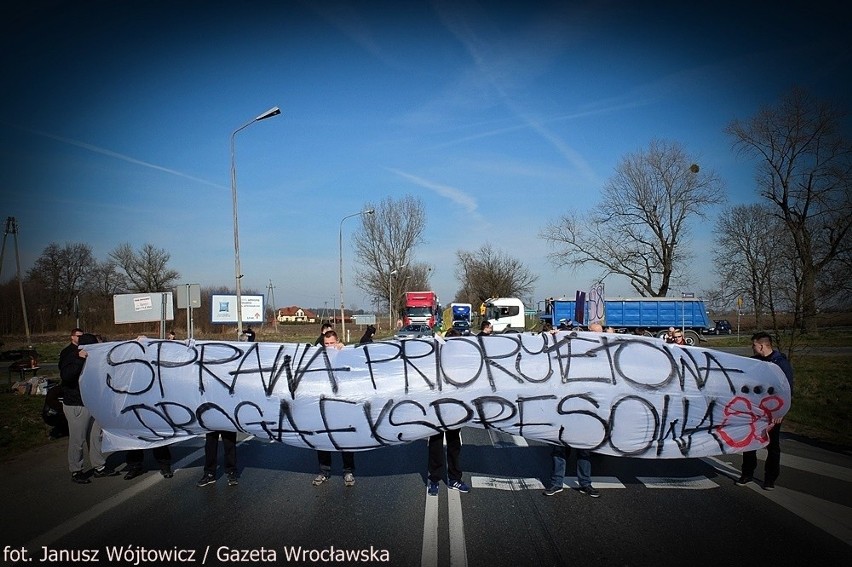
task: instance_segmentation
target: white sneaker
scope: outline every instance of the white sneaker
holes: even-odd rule
[[[313,486],[318,486],[329,480],[330,476],[324,473],[321,473],[315,477],[312,482]]]
[[[343,477],[344,483],[346,487],[353,486],[355,483],[355,479],[354,474],[350,472],[346,472]]]

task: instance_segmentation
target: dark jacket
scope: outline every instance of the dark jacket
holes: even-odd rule
[[[789,384],[790,390],[792,395],[794,380],[793,370],[790,362],[784,354],[777,350],[773,350],[771,354],[767,357],[755,355],[752,357],[764,361],[771,362],[777,365],[781,368],[785,375]]]
[[[60,353],[58,366],[61,380],[63,396],[63,404],[67,406],[84,406],[79,389],[79,379],[86,360],[78,355],[79,347],[71,343],[64,348]],[[79,344],[81,346],[98,342],[97,337],[87,333],[80,337]]]
[[[373,337],[376,331],[375,327],[369,324],[366,330],[360,339],[358,344],[364,344],[373,342]]]

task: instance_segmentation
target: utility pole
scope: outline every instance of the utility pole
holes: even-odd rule
[[[0,250],[0,275],[2,275],[3,258],[5,254],[5,247],[7,237],[10,233],[14,235],[17,276],[23,318],[28,348],[32,348],[30,332],[25,302],[25,298],[22,283],[18,245],[18,232],[17,223],[15,217],[7,217],[5,227],[2,250]]]
[[[272,280],[270,279],[267,289],[270,303],[272,307],[273,315],[273,327],[277,333],[277,309],[274,297],[274,288]]]

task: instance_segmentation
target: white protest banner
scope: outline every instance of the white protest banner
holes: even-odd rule
[[[790,405],[790,391],[783,372],[774,364],[709,349],[664,344],[658,339],[605,333],[565,332],[557,334],[512,334],[377,342],[338,350],[303,344],[147,340],[92,344],[80,383],[84,402],[104,429],[104,449],[108,451],[165,445],[214,430],[246,432],[266,440],[322,450],[365,450],[423,439],[438,431],[467,426],[488,428],[541,441],[590,449],[603,454],[655,458],[703,457],[755,449],[768,443],[767,430],[772,418],[784,416]]]

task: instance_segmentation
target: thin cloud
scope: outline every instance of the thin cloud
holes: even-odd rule
[[[533,42],[537,49],[521,48],[495,50],[488,47],[492,43],[486,43],[473,27],[469,25],[469,19],[445,14],[444,24],[466,49],[480,79],[491,86],[502,102],[523,124],[512,127],[503,128],[472,136],[484,137],[504,134],[519,129],[528,129],[536,133],[549,144],[582,175],[593,183],[600,183],[600,179],[584,157],[547,127],[548,121],[537,118],[510,94],[522,87],[523,80],[545,67],[545,63],[558,55],[564,47],[558,39],[565,31],[560,24],[554,24],[545,18],[537,25],[532,27],[528,32],[535,32],[535,37],[544,38]],[[507,44],[513,47],[527,45],[531,36],[525,34],[522,39],[502,37],[499,45]],[[499,32],[488,30],[491,35]],[[482,24],[483,19],[476,22]]]
[[[207,180],[195,177],[179,171],[153,164],[109,150],[86,143],[44,132],[27,129],[31,133],[94,152],[103,155],[141,166],[187,179],[206,185],[221,189],[231,189]]]
[[[304,7],[336,28],[358,46],[384,64],[393,69],[403,68],[383,51],[372,34],[369,24],[349,2],[324,2],[320,3],[307,1],[301,3]]]
[[[393,168],[385,168],[390,171],[419,186],[430,190],[447,199],[465,208],[467,212],[479,218],[477,210],[478,205],[475,199],[459,189],[424,179]]]

